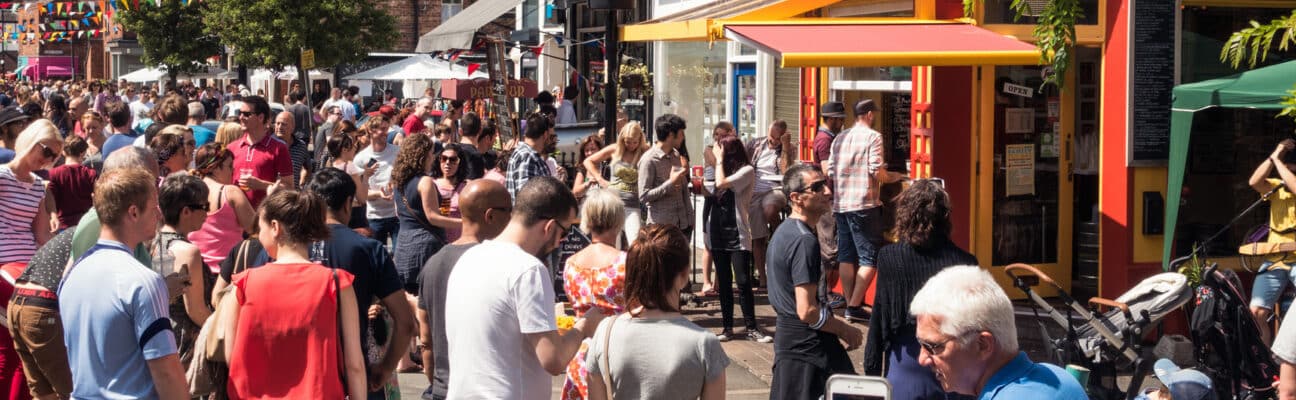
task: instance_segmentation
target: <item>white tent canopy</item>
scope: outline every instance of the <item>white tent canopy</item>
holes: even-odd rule
[[[168,78],[167,72],[166,68],[162,66],[154,67],[140,69],[118,77],[129,82],[141,83],[142,82],[154,82],[164,80]],[[182,74],[177,77],[179,79],[214,79],[219,77],[219,74],[226,72],[224,69],[213,67],[208,67],[208,71],[192,74]]]
[[[438,59],[426,54],[419,54],[399,61],[345,77],[346,80],[390,80],[394,81],[417,80],[470,79],[467,68],[444,60]],[[489,76],[482,71],[475,71],[470,77],[474,78]]]
[[[276,74],[272,71],[267,69],[257,69],[249,77],[250,80],[269,80],[276,76],[280,80],[297,80],[297,73],[295,69],[290,69]],[[317,80],[326,79],[331,80],[334,76],[331,72],[323,71],[317,69],[313,69],[308,72],[310,80]]]

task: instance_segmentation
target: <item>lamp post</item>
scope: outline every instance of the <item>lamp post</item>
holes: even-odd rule
[[[605,76],[606,81],[604,99],[604,143],[614,143],[617,137],[616,127],[617,91],[619,76],[620,59],[619,54],[619,37],[617,18],[619,10],[629,10],[634,8],[634,2],[630,0],[590,0],[588,7],[592,10],[606,10],[604,55],[606,68]]]

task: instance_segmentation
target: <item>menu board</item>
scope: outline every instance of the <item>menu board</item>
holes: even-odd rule
[[[910,131],[912,122],[911,113],[911,98],[909,93],[898,93],[887,93],[884,98],[884,107],[887,111],[888,125],[890,129],[890,144],[886,158],[888,160],[889,170],[896,171],[906,171],[906,166],[910,156]]]
[[[1132,70],[1131,106],[1132,120],[1128,144],[1129,148],[1128,155],[1130,164],[1157,164],[1169,159],[1170,122],[1172,101],[1172,92],[1175,81],[1175,16],[1177,11],[1175,0],[1140,0],[1131,3],[1133,8],[1133,29]]]

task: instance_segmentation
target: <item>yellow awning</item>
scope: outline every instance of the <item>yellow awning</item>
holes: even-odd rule
[[[621,27],[621,41],[702,41],[723,39],[723,26],[728,21],[741,21],[774,20],[795,17],[810,11],[840,2],[842,0],[722,0],[697,7],[659,18]]]

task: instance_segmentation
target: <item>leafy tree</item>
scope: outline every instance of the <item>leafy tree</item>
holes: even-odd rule
[[[1261,24],[1255,20],[1249,22],[1251,26],[1233,33],[1230,38],[1224,45],[1220,55],[1220,60],[1230,65],[1234,68],[1238,68],[1245,59],[1249,68],[1254,68],[1259,62],[1263,62],[1273,47],[1274,39],[1278,39],[1278,51],[1286,51],[1296,40],[1296,9],[1291,14],[1273,20],[1266,24]],[[1288,91],[1282,102],[1285,107],[1278,116],[1285,116],[1296,117],[1296,87]]]
[[[1049,0],[1042,10],[1033,10],[1031,4],[1025,0],[1012,0],[1008,7],[1014,12],[1014,22],[1024,16],[1035,14],[1037,23],[1032,32],[1036,40],[1036,45],[1041,51],[1041,64],[1049,67],[1050,71],[1044,77],[1044,85],[1052,84],[1060,90],[1064,89],[1066,73],[1070,66],[1076,42],[1076,21],[1084,17],[1079,0]],[[976,4],[979,0],[962,0],[965,16],[972,19]]]
[[[217,38],[204,32],[202,16],[207,5],[215,2],[193,2],[167,1],[154,4],[148,4],[128,10],[124,8],[117,10],[113,19],[125,29],[136,33],[137,39],[143,50],[142,61],[148,65],[160,65],[166,68],[170,80],[174,85],[177,75],[205,72],[204,60],[212,56],[220,54],[223,50]]]
[[[204,17],[206,32],[219,37],[221,42],[233,48],[234,60],[242,65],[280,70],[287,66],[295,66],[303,82],[309,81],[307,73],[299,64],[302,49],[314,49],[316,66],[326,67],[361,60],[370,50],[386,48],[398,38],[394,19],[384,11],[376,8],[373,0],[221,0],[206,1],[207,7]]]

